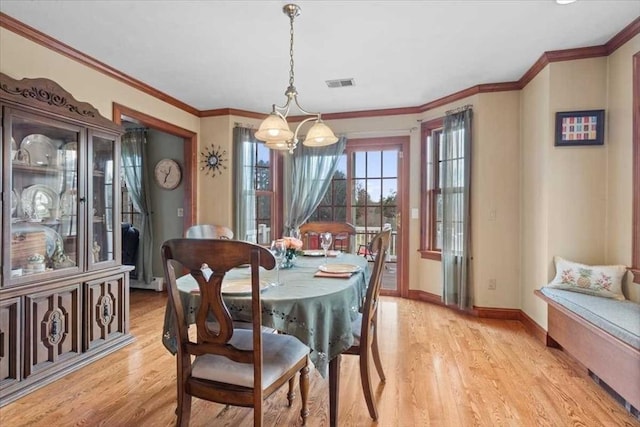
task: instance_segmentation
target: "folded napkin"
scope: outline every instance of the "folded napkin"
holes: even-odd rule
[[[328,250],[327,252],[327,256],[330,257],[337,257],[341,255],[342,255],[342,251],[336,250]]]
[[[314,275],[314,277],[319,277],[340,278],[349,278],[351,277],[353,273],[349,272],[343,273],[334,273],[319,271],[317,271]]]

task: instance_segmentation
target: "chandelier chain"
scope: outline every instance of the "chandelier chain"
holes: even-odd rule
[[[292,14],[290,17],[290,52],[289,50],[290,58],[290,67],[289,86],[292,87],[294,86],[294,17]]]

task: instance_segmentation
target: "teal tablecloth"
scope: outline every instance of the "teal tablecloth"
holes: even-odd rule
[[[353,344],[351,325],[362,305],[370,275],[367,260],[363,257],[350,254],[343,254],[334,258],[319,258],[299,256],[293,268],[280,271],[281,286],[271,287],[262,292],[262,324],[296,337],[312,349],[311,360],[321,375],[326,378],[328,370],[328,362]],[[193,324],[200,301],[197,283],[189,274],[177,280],[188,324]],[[327,263],[348,263],[360,266],[361,270],[347,279],[314,277],[319,265]],[[249,321],[251,312],[250,296],[233,296],[225,295],[224,300],[231,314],[236,320]],[[163,333],[163,342],[166,348],[174,354],[177,350],[175,330],[175,317],[167,304]],[[250,276],[250,270],[239,268],[229,272],[225,278],[231,279]],[[274,282],[276,277],[276,269],[269,271],[261,270],[260,279],[269,282]]]

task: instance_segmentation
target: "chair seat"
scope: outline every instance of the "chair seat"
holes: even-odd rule
[[[263,389],[268,388],[288,370],[303,358],[309,354],[310,349],[293,336],[267,333],[262,333],[263,353],[263,374],[262,383]],[[209,354],[196,357],[192,364],[192,377],[250,388],[253,388],[253,365],[235,362],[223,356]],[[252,330],[236,329],[229,343],[238,349],[251,350],[253,335]]]

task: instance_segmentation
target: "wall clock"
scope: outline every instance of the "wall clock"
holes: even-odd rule
[[[157,183],[162,189],[173,190],[180,184],[182,172],[178,163],[171,159],[161,159],[156,165],[154,171],[154,177]]]
[[[211,172],[212,177],[216,177],[216,173],[221,175],[223,170],[227,169],[227,166],[223,164],[228,160],[225,158],[226,154],[226,150],[222,150],[219,145],[216,149],[212,143],[210,148],[203,152],[201,152],[201,161],[202,165],[200,171],[205,170],[207,176]]]

